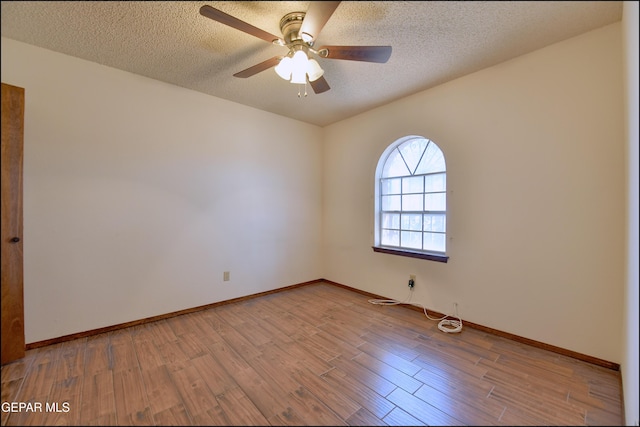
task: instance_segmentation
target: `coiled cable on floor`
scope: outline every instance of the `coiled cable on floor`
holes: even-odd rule
[[[454,304],[455,312],[455,316],[449,315],[445,315],[440,318],[433,318],[429,315],[426,307],[419,303],[410,302],[413,290],[411,288],[409,295],[405,301],[401,301],[390,299],[369,299],[368,302],[377,305],[410,305],[422,308],[424,314],[429,320],[438,321],[438,329],[443,332],[448,333],[457,333],[461,331],[463,324],[462,319],[458,316],[457,304]]]

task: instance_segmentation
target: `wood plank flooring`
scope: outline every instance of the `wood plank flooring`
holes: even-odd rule
[[[320,282],[184,315],[27,351],[25,359],[1,367],[2,425],[322,425],[622,425],[621,380],[619,372],[469,328],[455,334],[442,332],[423,313],[400,306],[382,306],[369,303],[368,298],[354,291]]]

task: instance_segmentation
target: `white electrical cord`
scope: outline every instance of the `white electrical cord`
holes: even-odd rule
[[[457,303],[454,303],[455,312],[455,316],[445,315],[439,319],[430,317],[425,306],[419,303],[414,303],[410,302],[413,289],[411,289],[408,298],[404,301],[377,299],[369,299],[368,302],[377,305],[398,305],[405,304],[415,306],[422,308],[425,315],[429,320],[438,321],[438,329],[443,332],[448,333],[457,333],[461,331],[463,326],[462,321],[458,314],[457,307]]]

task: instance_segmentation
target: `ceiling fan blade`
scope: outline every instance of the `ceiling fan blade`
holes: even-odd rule
[[[310,42],[316,39],[318,35],[326,23],[340,3],[340,1],[311,1],[298,33],[301,38],[306,42]]]
[[[321,77],[314,81],[310,82],[310,84],[315,93],[318,94],[322,93],[330,89],[330,88],[327,82],[324,77],[325,76],[321,76]]]
[[[284,45],[284,41],[279,37],[272,34],[247,23],[239,19],[225,13],[208,5],[205,5],[200,8],[200,14],[213,20],[229,26],[264,40],[270,43],[276,42],[279,44]]]
[[[264,61],[255,65],[244,70],[234,74],[234,77],[247,78],[265,70],[275,66],[279,63],[283,56],[277,56],[272,58],[271,58]]]
[[[391,54],[392,50],[392,46],[323,46],[317,50],[321,57],[333,59],[351,60],[360,61],[382,63],[387,62]]]

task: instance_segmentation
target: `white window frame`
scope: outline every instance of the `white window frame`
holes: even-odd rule
[[[448,212],[446,200],[447,189],[446,180],[446,159],[441,149],[433,140],[417,135],[409,135],[395,141],[387,147],[380,157],[375,171],[374,210],[374,242],[373,251],[378,252],[406,256],[442,262],[448,262],[447,249],[447,224]],[[412,142],[417,139],[428,142],[423,154],[432,143],[442,156],[444,170],[430,171],[426,173],[416,173],[419,161],[412,171],[407,164],[409,175],[394,176],[390,178],[406,178],[423,177],[431,175],[444,175],[444,187],[435,192],[429,191],[423,187],[422,191],[415,194],[422,194],[424,204],[424,196],[439,193],[444,195],[444,209],[431,210],[425,205],[419,210],[403,210],[402,206],[398,209],[384,211],[382,199],[383,193],[382,186],[384,181],[391,177],[383,177],[385,165],[393,152],[404,144]],[[435,231],[425,229],[423,224],[421,228],[421,248],[403,246],[400,236],[403,232],[402,222],[401,218],[397,229],[399,237],[398,245],[382,245],[383,223],[382,219],[383,213],[400,214],[399,219],[404,214],[422,215],[423,221],[426,214],[444,215],[444,231],[434,233],[443,235],[441,244],[443,250],[424,249],[424,237],[426,233],[430,235]],[[406,194],[402,188],[399,193],[393,193],[401,197],[413,193],[407,192]]]

